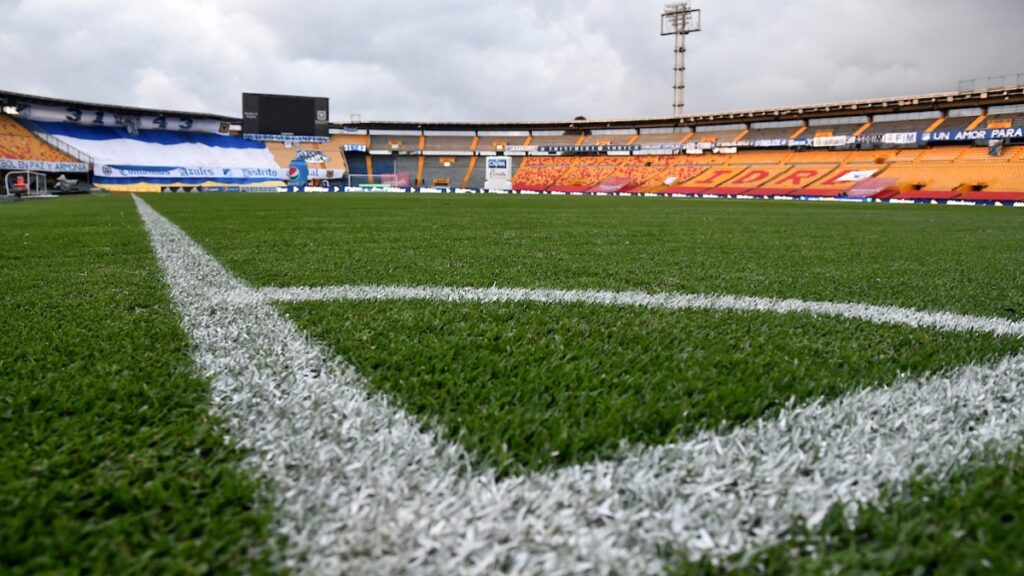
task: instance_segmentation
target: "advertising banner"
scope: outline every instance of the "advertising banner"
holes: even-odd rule
[[[921,134],[921,141],[926,142],[955,142],[985,140],[995,140],[1024,139],[1024,127],[1013,128],[980,130],[948,131],[939,131]]]
[[[88,173],[89,169],[88,165],[84,163],[58,163],[27,160],[10,159],[0,158],[0,170],[7,170],[30,171],[49,173]]]
[[[288,180],[288,170],[266,168],[229,168],[183,167],[136,166],[99,164],[94,167],[94,175],[104,178],[147,179],[205,179],[210,181],[242,179]]]
[[[487,157],[486,162],[485,188],[492,190],[508,190],[512,189],[512,185],[513,175],[512,170],[513,164],[511,158],[503,156],[496,156],[494,157]]]
[[[888,133],[883,135],[881,141],[886,144],[901,145],[912,145],[917,143],[919,138],[919,133],[915,132],[910,132],[908,133]]]

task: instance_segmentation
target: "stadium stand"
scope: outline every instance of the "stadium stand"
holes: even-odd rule
[[[375,134],[370,137],[370,149],[375,151],[402,152],[415,151],[419,149],[419,135],[399,134]]]
[[[486,178],[486,160],[481,157],[475,157],[470,159],[470,165],[466,172],[460,185],[462,188],[481,189],[485,188]]]
[[[96,126],[76,120],[64,123],[62,113],[48,118],[8,116],[22,109],[22,95],[0,92],[0,158],[68,163],[84,158],[76,167],[88,166],[101,181],[112,172],[123,182],[151,188],[165,185],[170,178],[152,178],[160,170],[195,176],[179,181],[187,185],[255,182],[256,178],[237,178],[238,174],[275,178],[278,186],[294,157],[300,156],[315,170],[348,175],[349,184],[403,184],[448,188],[485,186],[487,157],[498,153],[512,158],[515,189],[593,193],[644,193],[794,196],[867,196],[930,200],[959,199],[1018,199],[1024,194],[1024,134],[1024,88],[1017,94],[948,94],[675,118],[557,122],[466,123],[360,122],[333,127],[331,139],[314,143],[257,142],[224,135],[234,124],[233,118],[205,118],[228,128],[196,130],[136,130],[133,123]],[[30,96],[36,111],[60,103]]]
[[[370,157],[372,164],[372,172],[374,176],[379,178],[385,175],[394,174],[398,173],[398,158],[391,155],[374,155]],[[408,174],[408,169],[404,171]]]
[[[1000,157],[988,157],[988,148],[977,146],[945,146],[925,149],[844,151],[824,150],[797,151],[781,150],[753,150],[732,155],[652,156],[531,157],[525,160],[515,179],[515,188],[527,190],[574,192],[611,192],[772,196],[806,196],[835,197],[844,195],[864,180],[884,176],[889,182],[880,194],[905,199],[943,200],[958,198],[1001,200],[1024,200],[1024,163],[1014,159],[1024,156],[1024,147],[1013,147]]]
[[[467,136],[441,136],[428,134],[425,138],[425,145],[423,150],[427,152],[454,152],[467,153],[473,151],[475,138],[471,135]]]
[[[982,115],[980,110],[975,113],[969,115],[959,116],[949,116],[938,126],[931,131],[937,130],[950,131],[958,131],[967,130],[972,124],[976,123],[977,119]]]
[[[677,144],[686,134],[679,132],[658,132],[654,133],[641,133],[638,137],[634,144],[662,145]]]
[[[418,179],[422,178],[422,174],[419,169],[421,160],[425,158],[418,156],[385,156],[382,158],[390,158],[391,165],[385,161],[381,160],[382,156],[374,156],[375,166],[375,173],[378,177],[377,183],[391,183],[386,181],[387,178],[394,177],[393,174],[403,174],[408,178],[410,185],[417,186],[424,185]],[[400,180],[405,177],[396,177]]]
[[[561,177],[571,168],[571,157],[526,157],[514,176],[514,187],[519,190],[536,191],[545,191],[560,181]]]
[[[428,187],[451,188],[460,187],[470,164],[470,159],[466,157],[425,157],[422,179],[422,185]]]
[[[809,124],[806,130],[799,133],[799,137],[808,139],[828,137],[845,136],[852,136],[868,122],[868,118],[850,118],[831,120],[812,120]]]
[[[1024,127],[1024,114],[1017,113],[1019,114],[1010,114],[994,115],[986,117],[985,127],[990,129],[1018,127]]]
[[[797,154],[790,150],[752,150],[733,155],[724,156],[727,162],[733,164],[755,165],[762,164],[779,164],[787,162]]]
[[[167,187],[218,187],[235,185],[276,186],[280,181],[280,166],[264,143],[248,141],[236,136],[181,131],[146,130],[130,133],[124,128],[56,122],[40,122],[24,121],[26,128],[47,134],[57,141],[92,157],[97,169],[93,184],[112,191],[129,192],[158,192]]]
[[[787,171],[789,166],[750,166],[728,181],[716,186],[716,192],[722,194],[735,194],[768,195],[760,191],[762,186],[778,177]]]
[[[825,178],[839,169],[834,164],[814,165],[801,165],[789,168],[775,178],[763,184],[753,193],[764,196],[775,196],[794,195],[806,189],[815,183],[827,179]],[[821,189],[819,196],[837,196],[841,194],[841,190],[834,190]]]
[[[910,120],[890,120],[880,119],[876,121],[862,134],[866,136],[875,135],[881,135],[889,133],[897,133],[924,132],[934,125],[939,118],[937,114],[928,117]]]
[[[585,137],[583,134],[577,133],[574,134],[566,132],[561,134],[545,134],[535,135],[532,139],[530,145],[535,146],[574,146],[580,144]]]
[[[305,160],[311,169],[321,169],[335,172],[339,174],[347,173],[348,167],[342,145],[333,141],[325,144],[308,143],[294,144],[288,144],[280,142],[266,142],[266,147],[270,151],[279,167],[286,169],[297,156]]]
[[[572,192],[586,191],[598,185],[606,179],[612,178],[618,173],[622,163],[620,157],[606,156],[571,158],[568,170],[560,176],[557,182],[548,189],[555,191]]]
[[[585,137],[583,144],[585,146],[620,145],[628,145],[638,140],[637,135],[632,130],[628,133],[604,134],[590,134]]]
[[[477,148],[478,151],[491,152],[501,152],[512,146],[524,146],[528,136],[516,134],[517,135],[483,135],[479,136],[479,142]]]
[[[743,166],[715,166],[707,167],[689,179],[665,188],[664,192],[676,194],[700,194],[715,190],[748,169]]]
[[[754,128],[746,135],[744,139],[749,141],[766,140],[782,140],[790,138],[793,133],[802,126],[798,125],[791,126],[764,128]]]
[[[5,114],[0,114],[0,158],[57,163],[73,163],[78,161],[46,143],[12,117]]]
[[[699,143],[734,143],[744,138],[749,131],[744,127],[736,127],[734,128],[726,128],[704,131],[697,131],[691,139],[691,141]]]

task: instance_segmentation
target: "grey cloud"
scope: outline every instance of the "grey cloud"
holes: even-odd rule
[[[670,112],[672,40],[657,36],[661,0],[527,0],[488,2],[473,0],[312,0],[299,4],[269,0],[91,0],[0,0],[0,74],[3,88],[71,98],[145,106],[161,106],[238,114],[242,90],[331,96],[335,120],[357,112],[370,119],[476,120],[651,116]],[[689,38],[688,111],[696,113],[950,90],[965,78],[1024,72],[1024,14],[1017,0],[861,0],[853,3],[830,0],[696,0],[704,11],[705,31]]]

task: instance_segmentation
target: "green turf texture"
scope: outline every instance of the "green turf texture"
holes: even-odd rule
[[[946,484],[938,484],[930,479],[919,479],[904,487],[902,494],[886,496],[881,503],[862,508],[852,528],[843,518],[842,509],[837,506],[821,526],[814,530],[797,526],[788,542],[759,551],[748,557],[737,557],[719,567],[705,561],[695,564],[681,562],[670,573],[676,576],[705,576],[750,575],[782,576],[796,574],[821,575],[847,575],[954,576],[971,574],[1000,576],[1024,574],[1024,452],[1018,451],[1006,457],[986,456],[956,470]]]
[[[153,203],[254,285],[415,284],[613,289],[741,294],[884,304],[1024,319],[1024,211],[941,207],[578,198],[329,197],[160,197]],[[877,327],[869,329],[845,321],[778,320],[741,327],[735,321],[723,332],[700,325],[695,313],[593,314],[584,307],[551,315],[536,305],[348,304],[285,305],[298,322],[353,360],[384,390],[421,416],[440,420],[486,461],[505,470],[554,465],[613,450],[612,436],[659,440],[693,427],[712,426],[723,410],[731,422],[767,410],[785,396],[776,375],[793,376],[783,363],[799,353],[805,372],[838,383],[823,367],[842,352],[819,347],[847,336],[841,348],[853,355],[841,367],[858,385],[892,376],[894,371],[932,369],[1003,353],[1007,342]],[[948,486],[923,478],[885,506],[867,510],[852,530],[834,515],[821,530],[794,530],[793,540],[757,554],[750,563],[724,571],[705,565],[681,565],[680,574],[1021,574],[1024,536],[1019,513],[1024,477],[1019,455],[963,468]],[[680,424],[676,430],[659,407],[650,413],[651,429],[632,427],[631,417],[644,418],[644,386],[665,386],[657,362],[678,370],[679,357],[696,334],[708,350],[721,350],[728,337],[749,337],[755,351],[772,354],[771,364],[733,357],[751,378],[760,369],[771,393],[733,411],[697,396],[675,395],[673,408],[686,405],[705,420]],[[542,420],[531,409],[550,417],[552,406],[511,386],[526,375],[552,378],[529,389],[563,404],[555,413],[582,415],[584,420]],[[598,431],[600,418],[588,419],[595,408],[609,413],[617,432],[571,438],[564,431],[582,425]],[[594,392],[594,373],[617,379],[620,396]],[[800,340],[780,345],[759,337],[788,330]],[[530,432],[496,428],[518,418],[534,426]],[[575,398],[556,383],[566,381],[578,386]],[[587,352],[567,353],[567,347],[583,343]],[[712,397],[729,399],[722,390],[713,390]],[[909,354],[887,357],[895,349]]]
[[[189,196],[145,198],[253,285],[416,284],[614,289],[742,294],[887,304],[1024,319],[1024,210],[651,199],[351,196]],[[0,352],[0,566],[0,573],[265,573],[268,569],[268,512],[209,413],[207,384],[194,377],[186,342],[133,205],[128,198],[88,198],[0,206],[0,332],[6,341]],[[735,425],[773,410],[793,396],[805,400],[890,381],[899,372],[919,373],[999,357],[1022,347],[1012,340],[867,325],[845,320],[733,313],[608,310],[583,305],[550,307],[536,304],[452,305],[408,302],[282,305],[304,327],[356,363],[376,388],[462,439],[479,459],[507,473],[556,466],[613,453],[619,441],[662,442],[704,428]],[[868,509],[851,529],[833,515],[820,530],[794,530],[793,538],[726,572],[744,574],[1010,574],[1022,572],[1024,468],[1019,454],[966,466],[947,486],[923,479],[881,507]],[[679,574],[720,574],[718,567],[686,564]]]
[[[666,311],[585,305],[549,305],[528,303],[462,304],[419,302],[366,303],[340,302],[290,304],[281,306],[297,324],[353,364],[373,385],[426,422],[435,421],[485,463],[504,473],[518,473],[614,456],[622,440],[643,444],[668,443],[702,430],[734,426],[774,412],[792,400],[798,405],[817,398],[831,399],[853,390],[977,362],[994,362],[1021,349],[1020,340],[968,334],[946,333],[799,314],[786,315],[703,311]]]
[[[194,377],[187,344],[147,238],[130,197],[65,199],[0,205],[0,468],[0,574],[220,574],[269,572],[269,510],[261,502],[256,484],[239,471],[239,455],[224,443],[222,432],[209,414],[208,383]]]
[[[181,226],[235,272],[255,285],[421,284],[584,289],[627,289],[788,297],[810,300],[873,303],[1024,319],[1024,210],[984,208],[715,200],[471,196],[463,197],[340,195],[182,196],[152,198],[152,205]]]

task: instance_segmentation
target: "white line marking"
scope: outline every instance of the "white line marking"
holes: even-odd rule
[[[460,303],[528,302],[554,304],[578,303],[609,306],[622,306],[677,310],[681,309],[734,311],[785,314],[797,313],[853,319],[880,324],[888,324],[955,332],[976,332],[1004,336],[1024,337],[1024,323],[1000,318],[977,317],[945,312],[931,312],[890,306],[821,302],[756,297],[689,294],[535,289],[511,288],[475,288],[376,286],[338,286],[333,287],[265,288],[258,290],[258,294],[272,302],[337,301],[391,301],[418,300]]]
[[[950,374],[900,382],[890,388],[857,392],[830,404],[812,403],[726,434],[704,433],[676,444],[629,450],[618,459],[498,481],[489,470],[475,470],[462,447],[445,442],[379,396],[366,395],[360,375],[311,341],[253,290],[239,281],[173,224],[135,198],[194,348],[195,362],[212,380],[213,405],[225,416],[232,441],[251,452],[246,464],[273,489],[277,509],[274,530],[288,540],[282,564],[298,573],[319,574],[656,574],[664,571],[666,550],[684,550],[689,557],[721,557],[778,541],[797,516],[815,524],[835,502],[860,503],[876,500],[884,486],[898,486],[916,473],[938,477],[984,447],[1004,450],[1019,446],[1024,420],[1024,355],[987,367],[968,366]]]

